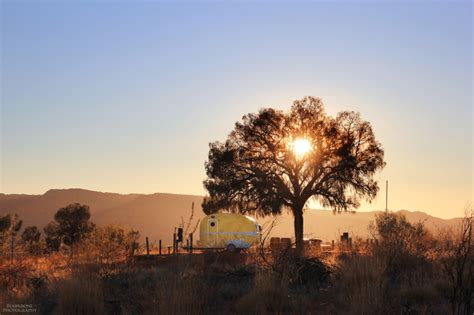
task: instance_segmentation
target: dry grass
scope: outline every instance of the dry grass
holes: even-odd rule
[[[0,259],[0,303],[35,303],[40,313],[71,314],[314,314],[384,314],[457,314],[469,309],[472,297],[472,270],[459,273],[463,278],[454,282],[450,276],[461,262],[472,269],[473,258],[472,247],[462,247],[463,256],[459,256],[460,247],[467,239],[456,239],[428,240],[425,236],[419,240],[410,240],[415,246],[406,247],[404,242],[382,242],[368,246],[362,242],[354,242],[353,248],[343,248],[329,253],[318,250],[307,252],[307,257],[303,259],[293,256],[291,251],[277,254],[257,251],[238,254],[218,253],[156,257],[140,260],[127,260],[125,256],[107,254],[106,259],[98,250],[92,251],[86,246],[71,261],[67,255],[61,253],[40,257],[23,256],[13,261]]]
[[[94,315],[105,314],[105,309],[103,292],[101,283],[95,277],[82,276],[78,276],[63,280],[56,283],[58,295],[57,302],[57,306],[55,309],[55,314],[87,314]]]
[[[300,262],[287,258],[286,265],[273,269],[266,265],[259,265],[248,255],[207,254],[203,255],[168,257],[129,264],[117,265],[115,270],[105,275],[98,271],[102,267],[91,264],[60,263],[58,255],[39,259],[40,273],[35,272],[31,263],[1,264],[0,277],[3,285],[0,297],[5,301],[37,301],[41,310],[58,314],[136,314],[140,313],[159,314],[203,314],[214,313],[257,314],[287,314],[291,313],[310,314],[315,308],[329,312],[340,312],[358,314],[393,312],[408,310],[423,314],[436,310],[431,305],[436,301],[444,301],[438,309],[449,310],[449,301],[443,298],[433,281],[424,281],[412,286],[403,281],[392,287],[386,275],[386,265],[384,259],[376,254],[335,253],[325,257],[325,261],[332,262],[333,275],[328,277],[320,268],[327,265],[319,260]],[[40,284],[34,284],[32,279],[38,279],[39,273],[43,277]],[[387,303],[387,297],[392,301]]]

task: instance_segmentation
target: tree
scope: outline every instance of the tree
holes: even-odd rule
[[[28,226],[30,227],[26,227],[21,236],[21,237],[23,241],[28,243],[31,244],[39,241],[41,234],[41,233],[36,226]]]
[[[429,268],[430,264],[427,258],[427,254],[433,242],[432,236],[425,228],[422,222],[414,223],[410,223],[407,219],[405,215],[398,213],[380,213],[375,216],[375,222],[369,225],[369,230],[374,238],[379,241],[372,247],[375,256],[381,259],[383,263],[385,276],[388,281],[388,285],[392,287],[397,285],[403,279],[407,279],[409,283],[416,277],[419,279],[428,275]]]
[[[0,249],[2,249],[5,242],[8,236],[9,235],[7,235],[10,228],[12,222],[10,213],[0,218]]]
[[[21,236],[22,240],[28,245],[28,249],[30,253],[35,253],[38,248],[38,243],[40,239],[41,233],[36,226],[30,226],[25,228]]]
[[[46,252],[50,253],[58,251],[62,242],[62,239],[59,231],[59,227],[57,223],[55,222],[50,222],[49,224],[44,227],[45,238],[46,248]]]
[[[224,210],[261,215],[278,214],[285,208],[290,210],[294,217],[294,226],[297,252],[301,254],[303,235],[303,208],[311,197],[324,206],[328,206],[339,212],[358,207],[361,199],[371,200],[377,195],[378,185],[372,176],[386,164],[383,159],[384,153],[380,144],[376,140],[369,122],[363,121],[357,112],[341,112],[334,118],[325,114],[322,100],[312,97],[305,97],[304,99],[295,101],[290,111],[286,112],[269,108],[263,109],[258,113],[245,115],[242,122],[237,122],[234,129],[229,135],[225,143],[217,142],[211,143],[208,159],[205,165],[208,178],[203,183],[209,194],[202,204],[206,214]]]
[[[0,248],[3,252],[6,241],[10,236],[10,256],[13,261],[14,256],[15,240],[17,234],[20,230],[22,226],[23,221],[19,219],[17,213],[13,217],[9,214],[0,219]]]
[[[381,213],[376,215],[375,222],[369,225],[369,229],[372,235],[377,238],[381,249],[395,257],[405,254],[422,255],[427,249],[429,235],[421,222],[412,224],[407,219],[405,215],[397,213]]]
[[[64,244],[69,246],[71,251],[71,258],[73,254],[74,245],[78,243],[90,232],[94,229],[95,225],[89,221],[90,219],[90,211],[88,205],[82,205],[78,203],[74,203],[58,210],[54,217],[54,218],[58,225],[58,234]]]

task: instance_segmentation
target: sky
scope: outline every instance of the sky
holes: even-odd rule
[[[384,148],[387,167],[375,177],[382,186],[378,197],[371,203],[362,203],[359,212],[385,209],[385,180],[389,180],[389,209],[419,210],[444,218],[461,216],[465,206],[473,200],[473,169],[472,6],[471,2],[342,2],[196,1],[192,2],[46,1],[3,1],[1,5],[1,156],[0,192],[41,194],[52,188],[79,188],[120,193],[148,193],[161,192],[202,195],[209,141],[223,141],[243,115],[267,107],[289,110],[293,100],[309,95],[321,97],[330,116],[342,110],[360,111],[361,117],[371,122],[376,136]]]

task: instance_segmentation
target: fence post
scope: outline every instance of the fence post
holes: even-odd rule
[[[160,238],[159,243],[159,254],[161,257],[162,253],[162,241]]]
[[[176,244],[177,246],[176,239],[176,233],[173,233],[173,255],[177,254],[176,253]]]
[[[147,256],[149,256],[149,240],[147,236],[146,238],[146,248]]]
[[[189,253],[192,254],[193,250],[193,233],[190,233],[189,236]]]

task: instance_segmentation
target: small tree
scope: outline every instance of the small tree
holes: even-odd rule
[[[0,230],[3,230],[2,236],[0,236],[2,239],[2,244],[9,236],[10,240],[10,258],[13,260],[14,257],[15,243],[16,236],[20,230],[22,226],[23,221],[19,219],[17,214],[16,214],[12,217],[8,215],[4,217],[0,220]]]
[[[325,114],[322,100],[312,97],[295,101],[289,113],[269,108],[263,109],[258,113],[245,115],[242,122],[237,122],[234,129],[229,135],[225,143],[217,142],[211,143],[206,170],[208,179],[203,183],[210,196],[204,200],[203,208],[206,213],[212,213],[223,209],[245,213],[250,212],[259,215],[279,214],[285,208],[290,210],[294,218],[294,227],[297,252],[301,253],[303,237],[303,210],[306,203],[311,197],[325,206],[332,207],[336,212],[358,207],[361,199],[371,200],[377,195],[378,185],[372,176],[385,165],[383,158],[384,154],[380,144],[376,140],[370,123],[361,119],[359,114],[354,112],[341,112],[334,118]]]
[[[73,256],[74,250],[74,246],[82,240],[90,232],[94,229],[95,225],[89,221],[90,219],[90,208],[86,205],[82,205],[78,203],[74,203],[58,210],[54,217],[54,218],[58,225],[58,232],[61,237],[62,242],[66,245],[70,247],[70,255]]]
[[[0,248],[3,252],[3,248],[6,241],[8,237],[8,230],[9,232],[12,221],[11,223],[11,216],[12,215],[8,214],[0,218]]]
[[[62,242],[62,239],[60,233],[58,224],[55,222],[50,222],[49,224],[45,226],[43,230],[45,235],[45,240],[46,246],[45,250],[49,253],[58,251]]]
[[[403,214],[391,213],[381,213],[375,217],[375,223],[369,224],[369,229],[372,234],[378,241],[374,249],[377,256],[381,258],[384,263],[385,273],[392,287],[404,279],[411,282],[414,277],[423,277],[428,275],[429,269],[428,261],[426,255],[428,248],[429,235],[421,222],[412,224],[406,218]]]
[[[86,247],[89,255],[93,257],[95,261],[103,265],[109,265],[112,267],[117,263],[122,262],[133,256],[133,249],[136,248],[137,242],[140,234],[136,231],[118,226],[108,225],[103,227],[97,228],[90,234],[87,240]]]
[[[27,244],[28,251],[32,254],[37,253],[38,249],[39,240],[40,240],[41,233],[36,226],[30,226],[25,228],[21,236],[22,240]]]
[[[388,251],[392,251],[397,254],[410,253],[417,255],[421,254],[426,250],[425,245],[426,245],[425,238],[427,236],[427,232],[421,222],[413,224],[408,221],[405,215],[394,213],[383,213],[376,215],[375,222],[369,225],[369,229],[374,237],[378,239],[379,241],[380,248]]]

